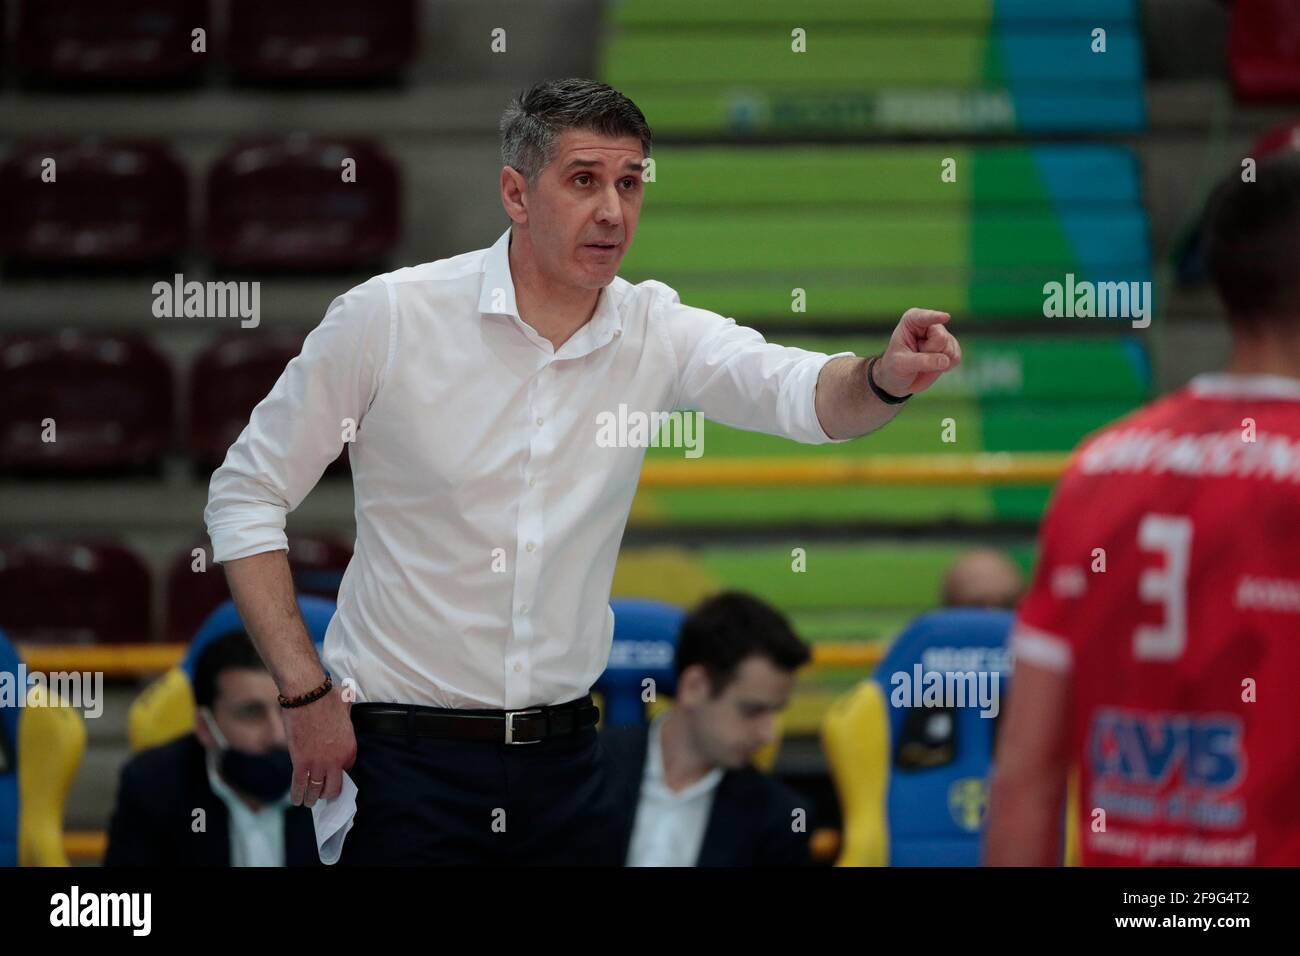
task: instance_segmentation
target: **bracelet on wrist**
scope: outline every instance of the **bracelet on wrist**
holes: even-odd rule
[[[331,678],[327,676],[323,682],[315,688],[305,693],[292,697],[287,697],[282,694],[278,695],[278,699],[282,708],[297,708],[313,702],[328,694],[333,686]]]
[[[869,362],[867,369],[867,378],[869,386],[877,397],[883,402],[890,405],[897,405],[902,404],[912,397],[912,393],[902,396],[895,396],[882,389],[875,381],[872,372],[875,364],[880,356],[873,356]]]

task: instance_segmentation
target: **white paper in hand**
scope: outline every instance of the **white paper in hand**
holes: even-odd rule
[[[318,799],[312,807],[313,819],[320,860],[327,865],[332,865],[340,859],[345,837],[352,827],[356,811],[356,795],[359,790],[345,770],[339,796],[331,800]]]

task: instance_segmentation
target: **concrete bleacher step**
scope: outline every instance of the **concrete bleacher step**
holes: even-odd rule
[[[191,534],[201,532],[208,487],[206,479],[184,479],[172,480],[138,478],[132,479],[0,480],[0,524],[15,535],[62,528],[90,536],[116,532],[185,531]],[[292,517],[297,530],[332,530],[350,521],[353,496],[350,480],[322,480]]]

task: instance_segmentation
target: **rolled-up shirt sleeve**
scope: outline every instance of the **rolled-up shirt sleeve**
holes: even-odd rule
[[[841,443],[852,439],[833,439],[825,433],[816,412],[815,400],[818,377],[824,365],[832,358],[855,355],[850,351],[827,354],[767,342],[759,332],[713,312],[683,305],[676,292],[662,284],[658,312],[670,338],[679,365],[679,387],[674,409],[701,411],[710,420],[740,429],[776,435],[807,444]]]
[[[325,468],[341,453],[348,419],[359,429],[378,389],[395,347],[395,317],[387,283],[378,276],[334,299],[320,324],[306,337],[301,353],[290,361],[267,396],[254,408],[250,420],[212,476],[204,519],[213,547],[213,560],[219,563],[269,551],[287,549],[286,519],[316,484]]]

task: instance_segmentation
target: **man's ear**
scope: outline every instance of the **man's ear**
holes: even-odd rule
[[[209,709],[205,707],[196,707],[195,714],[195,734],[199,741],[205,749],[217,749],[217,743],[208,726],[208,720],[214,719]]]
[[[677,692],[675,699],[678,705],[694,706],[706,700],[711,695],[711,682],[707,672],[703,665],[693,664],[685,668],[678,677],[677,686]]]
[[[516,170],[509,166],[503,166],[501,173],[501,180],[500,184],[503,207],[507,214],[515,224],[526,225],[528,220],[527,199],[527,183],[525,177]]]

